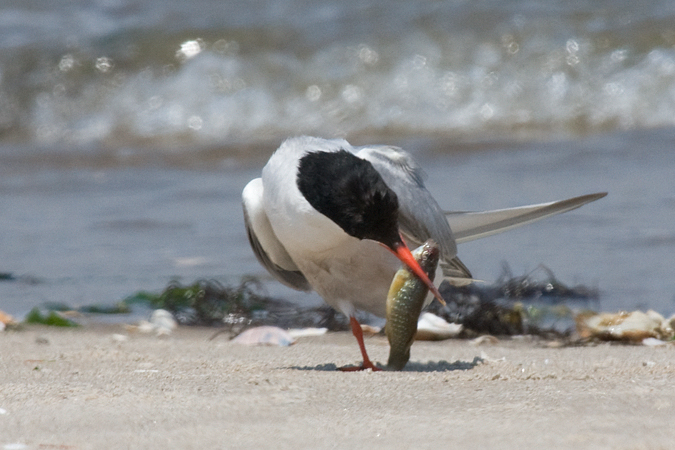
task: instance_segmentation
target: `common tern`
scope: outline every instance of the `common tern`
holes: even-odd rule
[[[249,182],[242,192],[244,218],[249,240],[257,259],[278,281],[294,289],[305,291],[315,290],[328,304],[348,316],[363,357],[362,369],[377,369],[367,356],[360,324],[355,317],[356,310],[363,310],[384,318],[388,291],[395,273],[403,262],[425,283],[435,297],[443,301],[436,288],[411,254],[408,245],[416,247],[433,238],[440,249],[440,269],[443,277],[458,286],[472,282],[472,274],[457,257],[457,244],[494,234],[576,208],[603,197],[606,193],[592,194],[555,202],[484,212],[444,212],[424,186],[422,169],[409,154],[400,148],[389,146],[352,147],[346,140],[302,136],[288,139],[276,150],[262,170],[262,176]]]

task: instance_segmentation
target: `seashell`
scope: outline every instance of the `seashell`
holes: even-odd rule
[[[381,331],[381,327],[374,326],[366,324],[360,324],[363,332],[364,336],[373,336],[377,334]]]
[[[0,323],[2,323],[6,325],[15,322],[14,318],[10,315],[1,310],[0,311]]]
[[[12,325],[16,323],[13,317],[10,315],[1,310],[0,311],[0,331],[3,331],[8,325]]]
[[[158,336],[166,336],[170,335],[172,331],[176,329],[178,325],[176,320],[170,312],[162,309],[153,310],[150,321],[143,320],[139,321],[137,325],[126,325],[125,327],[128,332],[137,332],[145,334],[154,333]]]
[[[153,332],[155,329],[153,325],[149,322],[145,320],[141,320],[138,324],[138,326],[134,330],[144,334],[145,334]]]
[[[8,443],[10,444],[6,444],[3,446],[3,450],[20,450],[29,449],[28,445],[21,443]]]
[[[456,337],[461,332],[463,327],[461,324],[449,323],[440,317],[428,312],[423,312],[419,319],[417,326],[417,331],[415,337],[416,340],[442,340]]]
[[[128,336],[121,334],[115,333],[111,335],[111,337],[112,341],[116,343],[120,343],[128,341]]]
[[[152,314],[150,319],[150,323],[154,328],[156,332],[157,336],[162,336],[169,335],[173,330],[177,328],[177,323],[172,314],[168,311],[161,309],[156,309]]]
[[[248,329],[243,332],[234,338],[232,341],[239,344],[251,346],[256,345],[289,346],[293,344],[295,340],[288,332],[280,328],[271,326],[261,326]]]
[[[471,345],[477,346],[486,345],[495,345],[499,343],[499,339],[494,336],[490,335],[484,335],[469,341],[470,346]]]
[[[642,341],[642,345],[650,347],[654,347],[665,346],[666,342],[662,340],[654,338],[647,338],[643,340]]]
[[[313,328],[309,327],[311,328],[291,329],[287,330],[287,332],[292,338],[296,339],[301,337],[305,337],[320,336],[326,334],[328,330],[327,328]]]
[[[646,313],[640,311],[583,315],[577,316],[577,328],[581,338],[595,337],[600,339],[623,340],[639,343],[648,338],[661,339],[670,339],[673,335],[672,325],[656,312],[651,310]]]

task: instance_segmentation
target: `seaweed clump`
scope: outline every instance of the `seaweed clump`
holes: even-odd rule
[[[521,276],[513,276],[508,266],[504,265],[502,273],[495,283],[488,285],[477,283],[456,288],[445,281],[439,289],[447,304],[443,306],[434,302],[426,309],[450,322],[461,323],[464,327],[464,335],[468,337],[480,334],[507,335],[532,334],[547,337],[570,336],[575,330],[575,316],[578,310],[588,310],[593,306],[597,306],[599,297],[598,290],[581,285],[571,287],[558,280],[550,269],[542,265],[528,274]]]
[[[144,304],[154,309],[164,309],[172,313],[178,322],[182,325],[215,326],[225,326],[243,328],[253,326],[274,325],[282,328],[325,327],[333,331],[348,330],[348,319],[341,319],[330,307],[305,308],[283,299],[271,297],[261,294],[262,289],[260,283],[255,278],[245,278],[238,286],[227,286],[215,280],[198,280],[185,286],[175,279],[159,294],[140,292],[124,300],[127,305]]]
[[[51,311],[47,314],[42,314],[39,308],[35,307],[27,314],[24,320],[24,323],[31,324],[36,324],[61,327],[78,327],[78,324],[60,315],[56,311]]]

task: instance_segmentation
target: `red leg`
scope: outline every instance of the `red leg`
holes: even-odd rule
[[[367,354],[363,337],[363,332],[360,324],[354,316],[350,316],[350,322],[353,334],[357,340],[363,358],[363,362],[361,366],[349,367],[344,367],[339,369],[342,371],[356,371],[370,369],[374,371],[378,371],[382,370],[374,365],[370,360]]]

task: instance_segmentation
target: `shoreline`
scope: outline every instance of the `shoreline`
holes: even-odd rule
[[[603,344],[585,347],[547,348],[539,340],[513,339],[479,347],[462,340],[414,343],[409,371],[344,373],[328,369],[360,362],[358,348],[350,333],[330,333],[325,336],[302,338],[291,347],[247,347],[231,342],[224,335],[211,340],[213,328],[180,327],[168,337],[129,333],[119,325],[96,324],[74,329],[33,326],[0,334],[2,353],[0,369],[0,448],[53,448],[86,449],[109,448],[357,448],[366,445],[373,448],[415,448],[464,447],[500,449],[564,449],[595,448],[620,449],[668,448],[675,437],[671,419],[675,404],[675,388],[673,384],[675,346],[650,347]],[[365,341],[373,361],[386,362],[389,344],[384,336],[372,336]]]

